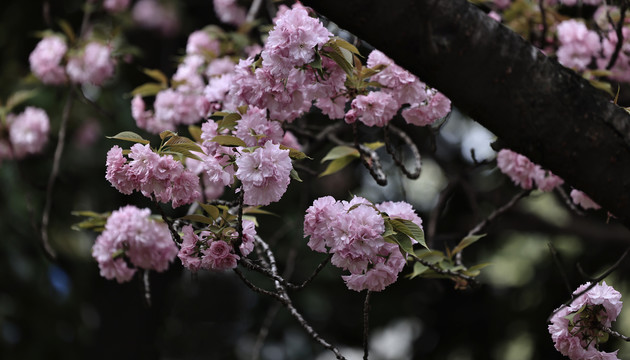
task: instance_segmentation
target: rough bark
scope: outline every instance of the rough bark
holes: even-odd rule
[[[373,0],[304,0],[303,2],[345,29],[384,52],[399,64],[448,96],[456,106],[493,132],[511,149],[523,154],[561,177],[570,185],[585,192],[620,219],[626,226],[630,228],[630,116],[623,110],[612,104],[610,96],[594,88],[578,75],[549,58],[515,33],[493,20],[465,0],[399,0],[395,1]]]

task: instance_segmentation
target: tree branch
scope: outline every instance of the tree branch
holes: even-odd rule
[[[513,150],[528,156],[531,160],[561,176],[567,183],[587,193],[598,203],[614,214],[626,226],[630,226],[630,181],[618,181],[630,178],[630,115],[610,101],[610,96],[594,88],[583,78],[549,58],[517,34],[492,19],[466,0],[398,0],[393,7],[391,1],[379,0],[303,0],[304,4],[312,7],[340,26],[384,52],[396,62],[448,96],[458,107],[495,134]]]

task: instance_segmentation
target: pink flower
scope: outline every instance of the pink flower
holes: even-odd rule
[[[67,80],[66,74],[63,66],[61,65],[63,58],[67,51],[67,46],[65,40],[59,36],[47,36],[39,42],[29,56],[30,67],[35,76],[39,78],[44,84],[48,84],[55,85],[64,84]]]
[[[497,155],[497,164],[501,172],[509,176],[515,184],[520,186],[524,189],[531,189],[533,185],[533,175],[536,170],[536,165],[533,163],[526,157],[507,149],[501,149]]]
[[[263,66],[269,68],[272,74],[286,76],[290,70],[297,66],[301,66],[309,63],[314,60],[315,54],[315,50],[322,47],[332,35],[322,24],[318,19],[310,17],[307,11],[302,6],[297,6],[292,9],[284,12],[276,19],[274,28],[269,32],[269,36],[262,52]]]
[[[123,11],[127,9],[130,3],[130,0],[104,0],[103,3],[103,8],[107,11],[113,13],[119,12]]]
[[[114,71],[114,61],[112,57],[110,47],[96,42],[89,42],[79,55],[70,57],[66,67],[66,71],[71,81],[75,83],[85,84],[89,83],[94,85],[99,86],[113,75]]]
[[[429,91],[427,97],[428,101],[425,103],[416,103],[407,108],[402,111],[402,115],[406,122],[418,126],[425,126],[433,124],[436,121],[446,116],[451,110],[451,103],[449,99],[441,93]]]
[[[383,53],[377,50],[373,50],[368,57],[367,63],[368,67],[373,68],[384,65],[384,69],[370,78],[370,80],[375,81],[383,85],[382,91],[390,94],[396,101],[398,107],[406,103],[412,104],[416,103],[420,103],[426,100],[427,96],[425,90],[425,84],[420,81],[417,77],[401,67],[397,65]]]
[[[166,224],[150,220],[150,209],[140,209],[133,206],[126,206],[114,212],[109,216],[103,232],[96,240],[92,252],[94,258],[98,261],[101,275],[109,279],[115,278],[120,283],[130,280],[135,272],[135,268],[130,268],[124,260],[126,258],[134,267],[161,272],[167,269],[169,264],[178,253],[178,249],[172,240]]]
[[[284,132],[279,122],[268,120],[266,110],[251,106],[250,106],[247,111],[238,122],[235,129],[234,135],[243,140],[249,146],[261,146],[270,141],[278,144],[282,142]]]
[[[549,171],[543,169],[538,165],[532,162],[526,157],[510,150],[506,149],[502,149],[497,155],[497,164],[501,172],[507,175],[518,185],[524,189],[531,189],[535,183],[538,189],[545,192],[550,191],[564,183],[563,179],[555,175]]]
[[[278,144],[267,142],[264,146],[258,148],[252,152],[242,152],[240,156],[235,160],[238,168],[235,174],[238,179],[242,182],[244,194],[244,203],[248,205],[267,205],[280,199],[286,190],[290,181],[290,173],[292,168],[292,164],[289,155],[289,151],[280,149]]]
[[[9,137],[13,151],[13,156],[19,159],[29,154],[36,154],[41,152],[47,141],[50,126],[50,122],[48,116],[44,110],[33,107],[27,107],[24,111],[18,115],[8,114],[7,121],[9,128]]]
[[[201,266],[201,259],[199,255],[199,251],[198,246],[199,238],[194,232],[194,228],[190,225],[185,225],[182,230],[183,233],[182,238],[182,243],[179,251],[178,256],[182,262],[182,265],[191,271],[194,272],[198,271]]]
[[[183,171],[176,177],[172,179],[172,206],[175,208],[186,204],[190,204],[198,200],[201,198],[199,178],[196,175],[189,171]]]
[[[573,189],[570,194],[572,200],[575,205],[580,205],[584,210],[592,209],[597,210],[602,208],[588,196],[584,193],[578,190]]]
[[[213,0],[214,11],[219,19],[224,23],[239,26],[246,22],[246,9],[238,5],[238,2],[235,0]]]
[[[173,7],[167,7],[155,0],[141,0],[136,2],[132,10],[132,18],[139,26],[144,28],[158,30],[163,34],[167,36],[173,35],[179,29],[179,21],[177,17],[177,13]]]
[[[136,185],[130,180],[129,167],[126,163],[126,158],[123,156],[122,149],[116,145],[110,149],[107,154],[106,165],[106,179],[120,192],[128,195],[132,193]]]
[[[593,31],[588,30],[584,24],[573,19],[561,22],[557,28],[560,45],[557,52],[558,60],[562,65],[580,70],[584,70],[590,63],[593,57],[599,53],[601,46],[598,35]]]
[[[630,41],[627,40],[630,38],[630,28],[624,27],[622,31],[624,42],[618,55],[618,57],[613,67],[610,69],[612,73],[610,77],[618,81],[630,82]],[[602,49],[603,57],[600,57],[597,61],[598,67],[602,69],[606,67],[611,58],[618,41],[616,32],[612,29],[604,38],[602,44]]]
[[[339,97],[332,98],[326,97],[318,98],[316,102],[315,101],[315,106],[322,110],[323,114],[328,116],[331,119],[343,119],[345,111],[345,105],[347,100],[345,96],[337,96]],[[351,119],[349,123],[355,122]]]
[[[304,237],[311,236],[308,245],[312,250],[323,253],[327,252],[326,247],[331,248],[334,246],[334,234],[331,226],[334,219],[342,215],[343,211],[343,206],[330,196],[326,196],[315,200],[311,206],[307,209],[304,221]]]
[[[220,44],[218,40],[210,35],[208,32],[202,30],[198,30],[193,32],[189,35],[186,47],[186,54],[196,54],[200,55],[211,54],[215,56],[220,53]]]
[[[394,116],[398,109],[397,103],[391,95],[384,92],[371,92],[366,95],[359,95],[352,101],[351,105],[353,113],[350,117],[350,119],[346,118],[346,122],[349,123],[353,122],[352,118],[355,118],[368,126],[373,126],[384,127]]]

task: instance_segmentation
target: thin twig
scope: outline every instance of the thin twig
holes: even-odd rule
[[[281,307],[281,303],[275,303],[269,310],[262,324],[257,337],[256,341],[252,350],[252,360],[258,360],[265,340],[267,337],[272,323]]]
[[[42,216],[41,235],[42,244],[46,253],[49,258],[54,259],[56,258],[56,254],[49,241],[48,230],[54,185],[59,172],[60,164],[64,148],[67,126],[74,97],[70,91],[63,108],[57,143],[54,155],[53,166],[48,180],[45,204]]]
[[[608,327],[602,326],[601,325],[601,330],[602,330],[607,333],[624,341],[629,342],[630,342],[630,337],[626,336],[615,331]]]
[[[263,289],[257,286],[250,282],[238,268],[234,268],[233,270],[246,285],[247,286],[254,291],[258,293],[272,297],[279,301],[280,303],[284,304],[288,301],[285,298],[278,294],[278,293]]]
[[[391,155],[395,163],[403,173],[410,179],[416,179],[420,176],[421,170],[421,157],[418,149],[416,145],[407,134],[393,125],[388,124],[383,127],[386,148],[387,152]],[[391,144],[390,135],[389,137],[390,131],[392,132],[405,142],[411,151],[413,156],[415,170],[411,172],[407,170],[404,164],[398,156]]]
[[[539,8],[541,16],[542,27],[542,31],[540,44],[540,48],[543,50],[546,44],[546,37],[548,30],[548,26],[546,17],[546,13],[544,5],[544,0],[539,0]]]
[[[576,214],[580,216],[584,216],[585,215],[573,202],[566,193],[566,191],[561,187],[559,186],[555,188],[555,191],[562,197],[564,201],[567,206],[571,210]]]
[[[458,278],[462,280],[466,281],[467,284],[476,285],[478,284],[477,280],[473,277],[458,272],[454,272],[450,270],[441,269],[436,265],[425,260],[412,253],[407,254],[412,257],[416,261],[429,268],[435,272],[439,274],[448,276],[454,278]]]
[[[556,249],[550,241],[548,245],[552,258],[558,270],[567,289],[569,294],[571,294],[573,290],[572,289],[567,275],[566,272],[563,267],[559,258],[559,255]]]
[[[149,307],[151,306],[151,294],[150,287],[149,274],[150,270],[145,269],[143,272],[143,280],[144,294],[145,300],[146,302]]]
[[[628,1],[624,1],[620,9],[620,19],[617,25],[615,30],[617,38],[617,42],[613,53],[606,67],[606,70],[610,70],[615,64],[618,58],[620,52],[623,46],[624,39],[623,34],[623,27],[625,19],[625,14],[628,9]]]
[[[287,287],[293,290],[298,290],[302,289],[314,279],[319,273],[328,263],[330,260],[333,254],[329,254],[317,267],[311,275],[299,285],[297,285],[289,283],[286,284]]]
[[[359,151],[360,157],[364,165],[368,170],[371,175],[377,183],[382,186],[387,186],[387,179],[385,174],[382,169],[381,163],[379,158],[375,151],[359,143],[358,130],[358,126],[356,122],[352,124],[354,143],[354,147]]]
[[[363,326],[364,324],[363,333],[363,342],[364,354],[363,359],[368,360],[369,348],[369,343],[368,339],[369,333],[369,320],[370,302],[369,304],[371,292],[367,289],[364,303],[363,316]]]
[[[174,226],[174,222],[169,219],[157,200],[154,199],[157,208],[161,216],[162,220],[166,223],[169,230],[172,238],[174,242],[178,245],[182,243],[183,242],[181,237],[178,232],[175,228]]]
[[[518,193],[507,203],[501,207],[495,210],[487,217],[468,232],[467,236],[472,236],[478,233],[492,221],[505,212],[511,208],[522,198],[528,195],[532,190],[523,190]]]
[[[428,248],[433,248],[435,235],[437,227],[438,220],[442,211],[446,205],[447,201],[451,196],[457,184],[453,182],[449,182],[449,184],[440,192],[438,202],[431,212],[429,222],[427,228],[426,239]]]

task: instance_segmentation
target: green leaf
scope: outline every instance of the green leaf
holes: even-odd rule
[[[147,75],[153,79],[157,81],[165,88],[168,86],[168,79],[164,73],[157,69],[153,69],[143,68],[142,71]]]
[[[188,128],[188,130],[191,136],[195,141],[199,142],[203,141],[202,140],[201,136],[202,132],[201,128],[198,126],[190,125]]]
[[[143,138],[139,135],[133,132],[129,131],[123,131],[114,136],[106,138],[128,141],[145,144],[149,144],[151,142],[150,141]]]
[[[209,214],[212,219],[218,219],[220,215],[220,211],[219,208],[213,205],[209,204],[205,204],[199,203],[200,206]]]
[[[442,261],[446,259],[445,255],[442,251],[434,250],[420,249],[415,251],[415,253],[417,257],[426,261],[432,264],[434,264]]]
[[[303,182],[299,175],[295,169],[291,169],[290,173],[290,177],[295,180],[299,182]]]
[[[164,130],[166,131],[162,131],[159,135],[162,140],[163,140],[168,137],[177,136],[177,133],[175,133],[169,130]]]
[[[399,245],[401,249],[407,253],[412,254],[414,253],[413,245],[411,240],[410,237],[402,233],[397,233],[393,235],[392,235],[385,239],[388,239]]]
[[[232,129],[236,126],[237,122],[237,121],[241,119],[241,115],[237,113],[227,113],[223,118],[222,120],[217,121],[218,128],[221,129]]]
[[[166,87],[166,86],[156,83],[146,83],[144,84],[139,86],[132,90],[131,95],[134,96],[138,95],[143,96],[152,96],[157,94],[161,91],[167,88]]]
[[[353,74],[353,67],[349,61],[345,58],[341,52],[338,47],[337,48],[339,52],[333,51],[323,53],[323,55],[328,57],[337,63],[344,71],[350,78]]]
[[[58,24],[64,33],[68,38],[71,44],[75,42],[76,38],[76,37],[75,33],[71,25],[66,20],[60,19],[59,21],[58,19]]]
[[[344,157],[349,156],[353,156],[357,158],[359,157],[359,152],[354,147],[346,146],[337,146],[331,149],[324,157],[321,161],[321,163],[330,160],[335,160]]]
[[[426,272],[426,271],[430,269],[430,268],[424,265],[419,262],[415,262],[414,264],[413,271],[409,276],[409,278],[413,279],[414,278]]]
[[[339,47],[347,50],[357,55],[361,55],[359,51],[356,47],[345,40],[339,37],[334,37],[332,40],[333,43]]]
[[[246,147],[247,145],[243,140],[239,138],[234,136],[224,135],[217,135],[219,136],[215,136],[212,140],[220,145],[225,146],[239,146]]]
[[[477,241],[482,238],[486,236],[486,234],[483,234],[479,235],[465,236],[459,243],[452,251],[452,255],[456,254]]]
[[[37,95],[38,89],[34,89],[30,90],[24,90],[18,91],[12,94],[8,99],[6,103],[6,111],[9,112],[16,106],[32,98]]]
[[[424,237],[424,233],[420,227],[411,221],[398,218],[394,218],[389,220],[392,226],[395,230],[404,234],[411,238],[415,239],[419,244],[428,249]]]
[[[184,220],[188,220],[207,224],[212,225],[214,222],[214,220],[208,217],[202,215],[196,214],[191,214],[180,218],[180,219]]]
[[[490,263],[483,263],[471,267],[464,271],[463,270],[463,274],[470,276],[477,276],[479,275],[481,271],[480,270],[488,266],[493,265]]]
[[[284,145],[280,144],[279,147],[284,150],[289,150],[289,155],[292,159],[301,160],[306,158],[311,159],[313,159],[309,157],[304,153],[296,149],[288,147]]]
[[[385,144],[386,143],[382,142],[376,141],[378,142],[365,143],[363,144],[367,147],[372,150],[376,150],[384,146]]]
[[[243,214],[260,214],[265,215],[280,216],[276,214],[262,209],[261,210],[259,206],[250,206],[243,209]]]
[[[341,170],[354,160],[357,158],[353,156],[346,156],[334,160],[330,162],[324,172],[320,173],[318,177],[321,177],[335,173]]]
[[[385,226],[385,230],[383,234],[382,235],[383,238],[393,235],[396,233],[393,228],[389,221],[386,221],[384,222]]]

